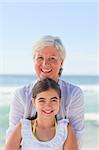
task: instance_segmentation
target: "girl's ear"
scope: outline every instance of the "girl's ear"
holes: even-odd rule
[[[35,100],[36,99],[32,98],[32,103],[34,107],[35,105]]]
[[[61,97],[59,100],[59,112],[61,109]]]

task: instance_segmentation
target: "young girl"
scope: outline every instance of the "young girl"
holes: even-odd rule
[[[28,119],[22,119],[19,124],[17,124],[10,136],[6,144],[5,149],[6,150],[18,150],[21,143],[21,146],[22,150],[77,150],[77,143],[76,138],[73,132],[72,128],[68,123],[68,119],[64,119],[59,121],[57,121],[57,117],[56,117],[60,107],[61,95],[60,87],[59,86],[54,80],[48,78],[40,80],[34,85],[33,90],[32,102],[35,107],[37,113],[35,119],[30,120]]]

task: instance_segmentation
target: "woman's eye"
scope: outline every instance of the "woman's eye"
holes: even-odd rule
[[[56,59],[53,57],[49,58],[52,59]]]
[[[56,60],[56,58],[54,57],[50,57],[51,60]]]
[[[53,56],[49,58],[49,61],[53,63],[57,62],[57,58]]]
[[[39,61],[43,60],[43,57],[37,57],[36,60]]]

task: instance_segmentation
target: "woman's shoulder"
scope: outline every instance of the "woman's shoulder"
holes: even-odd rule
[[[77,85],[67,82],[63,80],[60,80],[59,83],[61,88],[66,89],[69,91],[77,91],[82,92],[82,89]]]
[[[33,83],[30,83],[30,84],[19,87],[14,91],[17,93],[25,93],[31,91],[33,86]]]
[[[19,87],[13,92],[13,95],[15,98],[19,98],[21,100],[22,98],[22,101],[25,101],[25,99],[30,99],[31,98],[32,90],[33,87],[35,82],[34,82],[30,83],[30,84]]]
[[[32,89],[34,85],[37,81],[38,80],[34,80],[34,81],[28,84],[18,87],[15,91],[15,93],[23,94],[21,93],[26,94],[28,93],[29,94],[30,93],[31,94]]]

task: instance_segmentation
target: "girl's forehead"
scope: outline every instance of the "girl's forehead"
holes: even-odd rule
[[[37,96],[50,96],[48,97],[54,96],[58,96],[59,98],[59,95],[57,91],[58,90],[56,90],[52,88],[47,89],[49,90],[43,91],[37,94]]]

